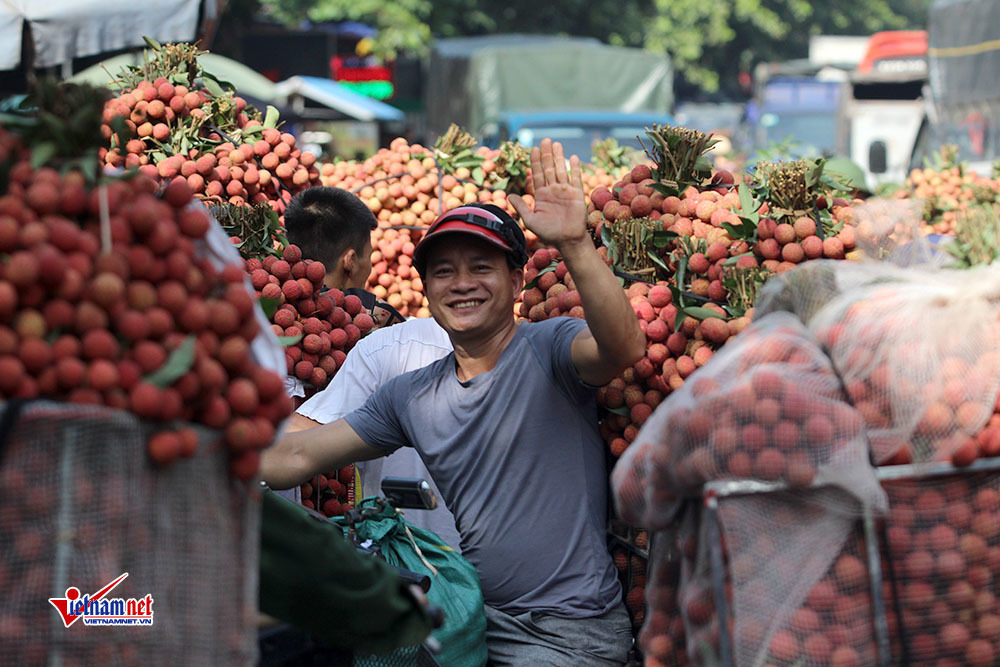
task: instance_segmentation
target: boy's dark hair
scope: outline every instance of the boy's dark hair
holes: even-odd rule
[[[300,247],[304,257],[322,262],[329,271],[346,250],[352,248],[361,253],[372,231],[377,225],[376,218],[367,206],[355,195],[343,189],[323,186],[307,188],[292,198],[285,210],[285,228],[288,241]]]

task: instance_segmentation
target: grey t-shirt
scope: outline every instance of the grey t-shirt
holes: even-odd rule
[[[461,383],[456,373],[454,352],[422,369],[396,377],[379,388],[364,405],[344,418],[367,444],[389,451],[408,444],[416,448],[455,516],[462,543],[462,553],[477,568],[486,603],[512,614],[536,611],[567,617],[589,617],[602,614],[619,602],[621,590],[606,544],[607,477],[603,442],[598,431],[594,389],[579,380],[569,352],[573,338],[586,324],[580,319],[561,317],[540,323],[522,324],[492,370]]]

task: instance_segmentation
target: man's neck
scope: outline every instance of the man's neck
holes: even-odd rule
[[[486,339],[462,340],[453,336],[451,337],[456,359],[458,380],[467,381],[482,373],[492,370],[495,366],[503,352],[513,339],[518,327],[517,323],[511,318],[510,323]]]

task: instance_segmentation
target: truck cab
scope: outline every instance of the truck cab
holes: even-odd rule
[[[925,112],[924,89],[927,79],[927,31],[886,31],[872,35],[864,58],[850,77],[850,92],[843,107],[848,128],[851,159],[862,167],[868,184],[873,187],[888,183],[902,183],[907,175],[913,151]]]

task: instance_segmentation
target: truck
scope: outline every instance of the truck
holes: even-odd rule
[[[912,152],[925,114],[924,91],[927,80],[927,32],[923,30],[877,32],[870,37],[864,57],[849,77],[849,86],[841,109],[849,143],[848,155],[863,170],[868,186],[876,190],[880,185],[903,182],[909,170]]]
[[[544,136],[543,126],[562,130],[567,136],[585,133],[590,137],[624,136],[652,120],[668,123],[673,103],[673,71],[668,57],[639,49],[609,46],[595,39],[514,34],[438,40],[432,48],[425,89],[428,136],[440,136],[453,122],[489,144],[505,138]],[[591,131],[599,125],[597,135]]]
[[[794,158],[826,157],[846,154],[847,138],[846,129],[842,124],[842,110],[847,82],[847,71],[843,64],[819,63],[804,59],[775,63],[759,63],[754,70],[754,95],[747,107],[747,123],[751,137],[751,145],[758,159],[778,146],[781,157]]]
[[[934,0],[928,11],[928,94],[925,106],[926,114],[920,128],[910,166],[919,167],[945,145],[955,145],[958,149],[957,158],[981,175],[989,176],[1000,155],[1000,4],[994,0]]]

